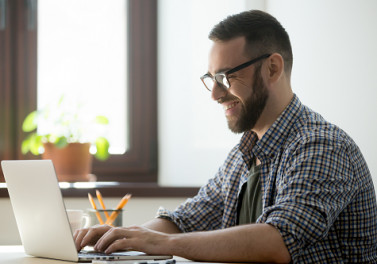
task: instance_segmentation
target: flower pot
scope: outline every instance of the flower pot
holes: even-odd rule
[[[57,148],[54,144],[50,143],[44,143],[44,148],[45,150],[41,157],[44,159],[49,159],[53,162],[57,176],[59,181],[73,182],[82,181],[90,181],[90,176],[92,164],[92,156],[89,151],[90,143],[69,143],[66,147],[62,148]]]

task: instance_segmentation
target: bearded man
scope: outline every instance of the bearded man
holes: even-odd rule
[[[115,228],[100,226],[79,230],[74,234],[78,251],[85,245],[94,245],[94,249],[108,253],[121,249],[132,249],[154,254],[169,254],[202,261],[227,262],[334,263],[377,263],[377,210],[375,193],[369,169],[357,145],[345,132],[302,104],[292,90],[290,82],[293,58],[289,37],[286,31],[276,19],[265,12],[254,10],[230,16],[214,27],[209,36],[213,43],[210,53],[208,72],[200,78],[214,100],[223,106],[229,129],[236,133],[243,133],[241,140],[230,152],[226,160],[217,173],[193,198],[188,200],[173,211],[160,209],[156,218],[141,226]]]

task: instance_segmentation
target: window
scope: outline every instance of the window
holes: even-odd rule
[[[110,154],[124,154],[128,147],[128,135],[127,94],[128,89],[127,76],[127,1],[121,0],[104,1],[100,0],[38,0],[38,10],[37,93],[38,110],[49,105],[53,108],[62,97],[69,111],[79,112],[85,122],[87,115],[104,115],[109,119],[109,123],[106,135],[110,142]]]
[[[153,0],[128,0],[128,7],[128,66],[128,74],[127,85],[128,101],[126,110],[129,127],[129,143],[126,153],[112,156],[106,162],[94,161],[93,168],[93,173],[97,175],[99,181],[157,182],[157,79],[156,75],[157,53],[157,30],[156,26],[157,14],[157,2]],[[25,158],[20,152],[20,145],[24,136],[21,130],[21,125],[26,114],[37,108],[37,48],[38,22],[37,18],[38,0],[17,0],[13,1],[1,0],[2,11],[5,16],[5,25],[0,31],[0,68],[1,72],[0,83],[1,126],[0,153],[0,159],[13,159],[36,158],[32,156]]]

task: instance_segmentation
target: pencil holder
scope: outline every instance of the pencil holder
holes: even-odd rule
[[[107,209],[106,210],[100,209],[95,210],[91,208],[89,208],[86,210],[89,217],[89,226],[92,226],[100,224],[100,222],[99,218],[101,218],[104,224],[107,220],[109,218],[114,219],[114,220],[111,225],[116,226],[123,226],[123,210]]]

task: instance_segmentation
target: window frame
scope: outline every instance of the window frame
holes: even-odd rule
[[[4,18],[5,25],[1,25],[0,34],[0,129],[0,159],[25,159],[21,152],[20,148],[23,135],[21,130],[22,120],[31,109],[35,109],[36,105],[36,58],[37,38],[36,40],[35,0],[30,0],[26,1],[18,0],[13,1],[5,0],[1,6],[1,15],[6,17]],[[0,180],[4,181],[2,173],[0,173]]]
[[[113,155],[105,162],[94,160],[93,165],[93,172],[99,181],[140,182],[152,182],[157,183],[157,178],[158,162],[157,155],[158,151],[157,118],[157,1],[151,0],[128,0],[128,7],[128,90],[129,97],[128,107],[130,130],[130,143],[128,151],[122,155]]]
[[[115,181],[119,183],[116,187],[106,187],[99,184],[92,188],[72,188],[62,189],[63,197],[87,197],[87,193],[97,189],[108,197],[123,197],[125,190],[135,197],[192,197],[198,192],[199,187],[162,187],[157,184],[157,155],[158,151],[157,132],[157,0],[129,0],[129,10],[131,10],[128,23],[131,36],[129,46],[129,75],[130,97],[129,107],[131,130],[130,134],[131,142],[130,151],[121,156],[113,156],[107,161],[103,163],[94,160],[93,171],[97,176],[99,181]],[[21,154],[21,143],[24,136],[21,127],[25,116],[37,107],[37,0],[3,0],[5,5],[0,5],[0,12],[5,15],[5,27],[0,29],[0,160],[23,159],[39,159],[31,154],[25,155]],[[0,188],[0,197],[10,197],[6,188],[3,184]],[[0,167],[0,183],[5,181]]]
[[[130,130],[130,144],[129,149],[124,155],[112,155],[105,163],[94,159],[92,172],[96,175],[98,181],[112,181],[142,183],[157,183],[157,155],[158,151],[157,132],[157,1],[151,0],[128,0],[128,61],[129,65],[128,92],[129,96],[128,107]],[[22,122],[26,115],[37,107],[37,0],[5,0],[6,27],[0,31],[0,43],[2,47],[0,51],[0,81],[0,114],[1,120],[0,159],[37,159],[30,154],[22,155],[20,146],[24,136],[21,129]]]

